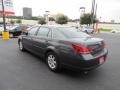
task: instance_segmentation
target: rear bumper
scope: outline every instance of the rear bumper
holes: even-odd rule
[[[76,59],[72,60],[72,62],[69,63],[64,63],[64,64],[62,64],[64,68],[65,67],[65,68],[75,69],[75,70],[91,70],[94,69],[105,63],[107,57],[108,51],[106,50],[102,54],[94,58],[89,58],[88,57],[86,58],[84,57],[84,60],[81,60],[81,58],[78,59],[77,57]],[[100,59],[101,57],[104,57],[104,61],[102,63],[100,63]],[[70,61],[71,61],[71,60]]]

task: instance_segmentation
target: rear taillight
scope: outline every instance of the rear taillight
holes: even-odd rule
[[[90,48],[83,45],[75,45],[73,44],[72,46],[76,52],[80,53],[81,54],[89,54],[93,52],[94,51]]]

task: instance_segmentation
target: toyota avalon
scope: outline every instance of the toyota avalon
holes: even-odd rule
[[[70,68],[78,70],[90,70],[94,69],[103,64],[106,60],[107,55],[108,51],[106,47],[105,41],[102,39],[93,37],[87,34],[80,31],[73,27],[55,26],[35,26],[31,28],[26,35],[23,35],[19,36],[18,41],[19,48],[22,52],[23,51],[27,50],[39,56],[44,58],[49,69],[55,72],[58,71],[64,67],[65,68]]]

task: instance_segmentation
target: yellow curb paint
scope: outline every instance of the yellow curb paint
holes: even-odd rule
[[[9,40],[10,39],[9,36],[9,32],[5,31],[6,32],[2,32],[2,39],[5,40]]]

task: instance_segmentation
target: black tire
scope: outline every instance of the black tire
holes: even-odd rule
[[[112,33],[116,33],[114,30]]]
[[[61,70],[60,63],[56,54],[54,52],[48,52],[46,56],[46,62],[49,69],[54,72],[59,72]],[[51,60],[50,60],[50,57],[51,57]],[[52,63],[53,61],[54,63]],[[53,58],[54,58],[54,59]],[[53,60],[52,59],[53,59]]]
[[[93,31],[90,33],[93,34],[95,32]]]
[[[88,34],[87,30],[85,30],[85,34],[86,32]]]
[[[23,45],[22,40],[19,40],[18,45],[19,43],[19,48],[21,51],[25,51],[25,49]]]

